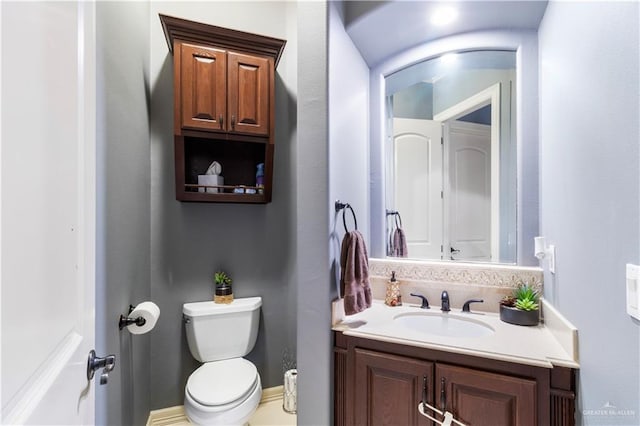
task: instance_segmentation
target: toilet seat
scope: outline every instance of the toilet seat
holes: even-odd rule
[[[244,401],[254,390],[259,378],[256,367],[250,362],[242,358],[235,358],[226,360],[205,363],[190,375],[186,386],[186,390],[191,398],[197,403],[210,408],[218,407],[222,409],[229,409]]]
[[[262,387],[260,377],[254,365],[250,362],[241,358],[205,363],[190,376],[185,387],[185,396],[184,405],[185,413],[192,424],[199,425],[224,426],[241,426],[247,423],[259,405],[262,394]],[[205,403],[222,403],[221,405],[208,405]]]

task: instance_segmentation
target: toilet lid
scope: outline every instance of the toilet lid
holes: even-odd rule
[[[228,404],[243,398],[252,391],[257,379],[257,369],[252,363],[242,358],[235,358],[233,359],[205,363],[193,373],[192,373],[187,382],[187,390],[194,400],[203,405],[212,406],[216,406]]]

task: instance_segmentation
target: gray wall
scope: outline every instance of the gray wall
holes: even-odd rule
[[[343,212],[335,213],[333,201],[338,199],[351,205],[356,215],[358,227],[368,245],[369,236],[368,145],[368,137],[369,69],[346,32],[341,17],[342,3],[331,2],[329,6],[329,66],[328,70],[329,88],[329,203],[326,207],[330,216],[330,259],[332,267],[331,285],[332,297],[336,297],[339,278],[340,245],[345,232],[342,218]],[[345,213],[347,229],[354,230],[354,224],[351,213],[348,209]]]
[[[540,75],[540,232],[557,248],[557,274],[545,276],[545,294],[579,330],[580,363],[578,416],[584,425],[640,425],[640,323],[626,314],[625,263],[640,263],[639,231],[640,203],[639,172],[640,109],[638,104],[639,82],[639,2],[614,2],[576,3],[550,2],[539,31]],[[596,415],[607,402],[614,406],[611,415]]]
[[[151,335],[151,410],[183,404],[185,382],[189,375],[198,365],[187,348],[182,321],[182,306],[185,302],[211,300],[213,296],[212,274],[219,269],[224,269],[233,279],[235,297],[262,296],[263,302],[260,329],[255,349],[246,357],[258,367],[264,388],[282,384],[282,357],[285,350],[296,353],[296,307],[294,301],[296,289],[296,177],[301,190],[314,194],[305,184],[309,177],[295,159],[296,91],[296,3],[286,2],[153,2],[150,7],[150,63],[151,197],[150,221],[151,225],[151,297],[161,308],[161,318]],[[265,205],[252,205],[201,203],[182,203],[175,200],[173,140],[173,65],[157,13],[165,14],[220,26],[289,40],[276,72],[276,118],[274,186],[272,203]],[[297,168],[305,172],[300,178],[296,174]]]
[[[125,331],[120,332],[116,325],[120,314],[126,313],[130,304],[137,304],[150,298],[150,258],[149,249],[150,173],[148,112],[149,78],[149,4],[144,2],[96,2],[97,63],[97,183],[98,187],[97,228],[98,236],[97,241],[96,350],[99,355],[116,354],[116,369],[110,374],[108,386],[96,386],[96,424],[115,425],[145,424],[148,415],[150,395],[149,378],[150,335],[134,336]]]
[[[399,90],[392,95],[393,109],[393,118],[407,118],[433,120],[433,96],[434,86],[430,83],[419,82],[405,89]]]
[[[328,153],[327,54],[327,4],[323,2],[298,2],[298,75],[297,136],[296,165],[293,169],[298,180],[295,189],[297,196],[297,221],[295,250],[297,262],[297,297],[298,399],[298,411],[297,424],[302,425],[328,425],[332,423],[332,342],[330,326],[330,304],[329,241],[327,233],[329,228]]]

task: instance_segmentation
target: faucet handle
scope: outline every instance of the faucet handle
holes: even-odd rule
[[[411,296],[418,297],[422,299],[421,309],[430,309],[430,307],[428,301],[426,297],[420,294],[410,293]]]
[[[485,301],[482,299],[470,299],[463,304],[462,312],[465,312],[470,313],[470,304],[473,303],[482,303]]]
[[[449,312],[450,310],[450,301],[448,293],[445,289],[441,295],[441,311],[445,312]]]

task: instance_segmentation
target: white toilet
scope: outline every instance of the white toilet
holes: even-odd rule
[[[251,362],[242,358],[252,350],[257,338],[262,300],[258,297],[235,299],[231,304],[216,304],[212,301],[189,303],[183,304],[183,313],[188,344],[190,350],[195,359],[204,363],[189,376],[185,390],[184,408],[187,416],[192,423],[200,425],[222,425],[229,426],[244,425],[254,413],[261,399],[262,393],[261,380],[256,368]]]

